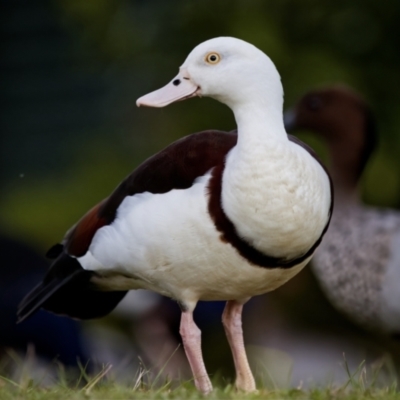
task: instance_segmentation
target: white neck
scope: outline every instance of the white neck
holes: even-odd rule
[[[246,145],[255,146],[254,140],[259,144],[264,143],[269,143],[273,140],[287,140],[287,135],[284,126],[281,107],[272,106],[268,107],[268,104],[255,102],[238,105],[233,109],[239,133],[238,138],[238,146]]]

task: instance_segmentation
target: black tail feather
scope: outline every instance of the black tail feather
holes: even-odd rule
[[[55,261],[41,283],[34,288],[20,303],[17,314],[19,323],[30,316],[39,309],[43,308],[54,313],[68,316],[73,318],[82,319],[86,319],[97,318],[105,315],[112,311],[125,295],[127,291],[99,291],[91,282],[91,278],[95,273],[91,271],[87,271],[82,268],[77,259],[63,253]]]
[[[30,316],[35,312],[39,310],[50,297],[60,288],[65,285],[73,279],[77,273],[74,273],[69,277],[62,281],[53,280],[47,283],[48,284],[41,283],[34,288],[21,302],[19,305],[17,313],[18,318],[17,323],[21,322]]]

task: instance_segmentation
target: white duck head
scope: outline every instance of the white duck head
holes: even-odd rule
[[[203,42],[192,50],[181,67],[178,75],[166,86],[156,91],[137,99],[137,106],[163,107],[174,102],[196,96],[204,96],[211,97],[229,106],[236,114],[236,110],[245,106],[253,106],[257,104],[265,114],[266,109],[278,111],[282,119],[283,91],[279,74],[270,58],[254,46],[242,40],[230,37],[220,37]]]

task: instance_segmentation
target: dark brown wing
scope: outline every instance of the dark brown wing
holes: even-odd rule
[[[141,164],[133,173],[123,180],[111,195],[89,211],[67,234],[63,242],[66,251],[71,255],[78,257],[83,256],[86,252],[96,231],[100,228],[111,223],[115,218],[117,209],[125,197],[144,192],[157,193],[165,193],[173,189],[182,189],[189,188],[197,178],[203,175],[213,167],[223,162],[225,156],[237,141],[236,132],[210,131],[204,131],[183,138],[173,143]],[[62,248],[56,245],[47,254],[57,256]]]

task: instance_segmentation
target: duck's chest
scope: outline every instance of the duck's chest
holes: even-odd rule
[[[319,239],[329,219],[331,200],[331,194],[329,178],[319,163],[300,147],[289,143],[274,146],[273,150],[265,149],[261,146],[250,154],[236,148],[228,155],[222,183],[222,202],[224,210],[228,217],[234,224],[239,234],[260,250],[272,256],[293,258],[304,253]]]

